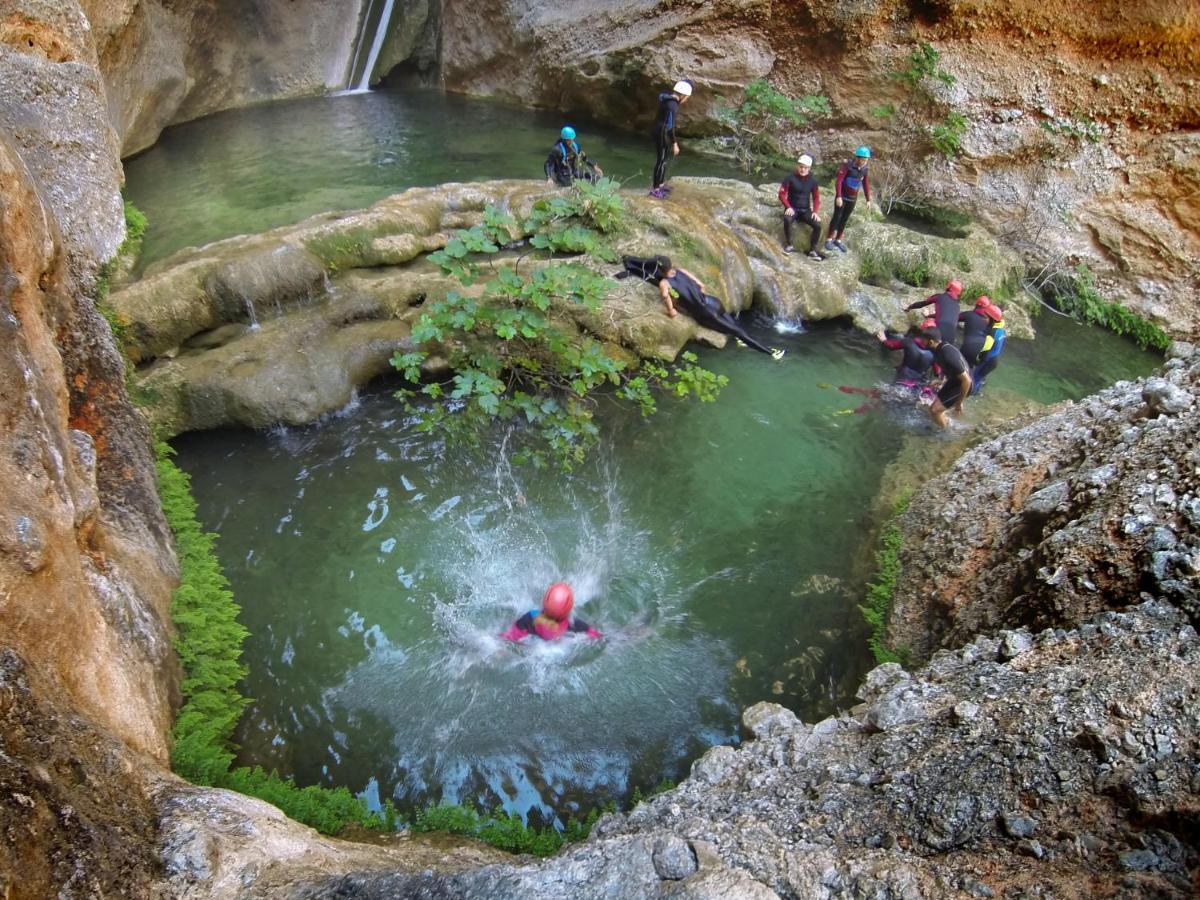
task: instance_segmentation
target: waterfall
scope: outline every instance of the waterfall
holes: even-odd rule
[[[369,84],[387,35],[395,0],[383,0],[382,12],[377,21],[365,64],[362,68],[357,83],[353,83],[356,75],[360,70],[359,63],[377,4],[380,0],[367,0],[361,28],[350,68],[348,89],[342,93],[364,93],[370,90]]]

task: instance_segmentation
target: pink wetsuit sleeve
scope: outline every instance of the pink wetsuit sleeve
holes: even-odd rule
[[[814,185],[812,193],[812,205],[813,213],[815,214],[819,213],[820,205],[820,201],[819,186]]]
[[[882,341],[883,346],[892,350],[901,349],[903,345],[901,338],[889,338]]]
[[[592,627],[589,627],[586,633],[589,638],[596,639],[600,639],[603,635],[598,631]]]
[[[843,184],[847,171],[847,169],[844,163],[839,169],[837,173],[835,185],[835,197],[839,198],[843,196]]]
[[[786,181],[781,184],[778,194],[779,199],[786,210],[791,208],[788,202],[788,196],[787,183]]]
[[[499,635],[503,639],[513,641],[519,641],[528,636],[529,633],[522,629],[515,622],[511,627]]]

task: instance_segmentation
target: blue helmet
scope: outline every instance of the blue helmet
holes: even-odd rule
[[[576,136],[575,130],[570,126],[564,126],[561,130],[560,134],[561,138],[568,140],[574,140]]]
[[[854,155],[857,157],[869,159],[871,156],[871,151],[866,145],[857,147]]]

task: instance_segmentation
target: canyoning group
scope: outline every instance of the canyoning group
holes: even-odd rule
[[[996,368],[1006,339],[1003,312],[986,294],[976,297],[973,310],[959,311],[964,286],[953,278],[944,291],[905,307],[906,313],[934,306],[934,316],[903,335],[881,331],[877,335],[885,348],[905,351],[893,382],[928,407],[930,418],[939,428],[948,428],[947,412],[961,413],[965,399],[980,392],[988,374]],[[863,144],[838,166],[834,184],[834,209],[822,242],[820,187],[812,172],[814,157],[802,152],[794,169],[782,182],[777,193],[783,208],[783,252],[794,253],[793,224],[809,228],[807,258],[823,262],[833,252],[847,253],[844,231],[861,193],[869,211],[872,207],[869,178],[871,149]],[[678,306],[701,325],[733,337],[740,344],[782,360],[785,350],[767,347],[749,335],[718,298],[706,292],[702,281],[686,269],[673,265],[667,256],[623,257],[624,269],[614,277],[635,276],[658,287],[667,315],[675,318]],[[672,189],[667,180],[668,163],[681,152],[676,137],[679,109],[693,95],[694,83],[685,77],[658,95],[658,107],[652,134],[656,155],[649,197],[667,199]],[[575,180],[596,181],[604,172],[582,151],[573,126],[564,126],[544,165],[547,182],[568,188]],[[959,323],[964,329],[961,345],[955,345]],[[860,391],[878,397],[877,389]]]

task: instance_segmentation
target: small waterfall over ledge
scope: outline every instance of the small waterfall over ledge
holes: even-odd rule
[[[387,35],[393,12],[395,0],[364,0],[362,20],[354,52],[349,70],[347,87],[342,94],[364,93],[370,91],[370,81]],[[366,45],[370,36],[370,46]]]

